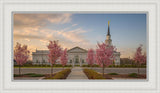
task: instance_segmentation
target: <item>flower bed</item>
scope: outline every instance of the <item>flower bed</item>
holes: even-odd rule
[[[43,79],[66,79],[69,74],[70,74],[71,70],[72,69],[65,69],[53,75],[53,77],[47,77]]]
[[[83,71],[86,75],[88,78],[89,79],[105,79],[102,75],[93,70],[89,69],[83,69]]]

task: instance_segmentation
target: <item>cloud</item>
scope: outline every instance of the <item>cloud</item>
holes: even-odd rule
[[[58,23],[56,24],[61,23],[62,24],[67,23],[71,21],[71,14],[62,14],[64,15],[60,14],[56,14],[54,15],[50,15],[47,19],[49,22],[54,23]]]
[[[28,35],[18,34],[14,34],[14,39],[23,39],[27,38],[32,39],[42,39],[43,37],[42,36],[34,35]]]
[[[25,40],[29,42],[31,40],[27,38]]]
[[[53,28],[49,28],[45,27],[49,24],[49,25],[53,24],[53,26],[58,24],[59,25],[70,23],[72,19],[71,18],[72,15],[70,14],[15,14],[14,17],[14,33],[13,31],[14,37],[14,43],[17,42],[28,45],[31,52],[35,51],[36,47],[38,49],[47,49],[47,46],[49,42],[49,40],[59,40],[59,44],[64,48],[68,48],[69,49],[74,47],[77,46],[87,49],[92,48],[95,46],[94,44],[90,43],[90,41],[86,39],[85,34],[89,31],[87,31],[80,27],[74,27],[78,24],[74,24],[70,26],[63,28],[57,29]]]
[[[71,26],[77,26],[79,24],[74,24]]]
[[[72,42],[78,42],[76,43],[83,42],[87,42],[87,41],[83,35],[81,34],[86,32],[87,31],[80,29],[82,28],[77,28],[79,29],[75,29],[70,31],[57,31],[57,34],[60,35],[61,35],[65,38],[71,41]]]
[[[71,21],[71,14],[14,14],[14,29],[28,27],[32,27],[36,28],[36,29],[44,26],[51,23],[60,24],[62,24],[67,23]]]

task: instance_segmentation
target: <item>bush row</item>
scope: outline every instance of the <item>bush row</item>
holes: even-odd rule
[[[109,68],[115,67],[113,68],[117,67],[126,68],[124,67],[131,68],[137,68],[137,65],[109,65]],[[90,66],[92,65],[82,65],[82,67],[101,67],[99,65],[93,64],[95,65]],[[141,65],[140,68],[146,68],[146,65]]]
[[[86,74],[89,79],[105,79],[102,75],[93,70],[89,69],[83,69],[83,72]]]
[[[137,68],[137,65],[111,65],[108,67],[112,68],[110,67],[119,67],[126,68],[124,67],[131,68],[129,67],[136,68]],[[146,65],[141,65],[140,68],[146,68]]]
[[[21,67],[51,67],[51,65],[31,65],[25,64]],[[54,64],[53,67],[64,67],[60,64]],[[72,65],[65,65],[67,66],[63,66],[66,67],[72,67]],[[19,67],[19,65],[14,65],[14,67]]]
[[[71,69],[67,69],[63,70],[55,74],[53,78],[49,78],[52,79],[66,79],[69,74],[71,71]]]
[[[92,65],[82,65],[82,67],[99,67],[99,65],[93,64],[95,65],[90,66]]]

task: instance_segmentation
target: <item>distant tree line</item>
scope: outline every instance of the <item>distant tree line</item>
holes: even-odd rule
[[[125,58],[120,58],[120,65],[136,65],[136,63],[133,59]],[[144,65],[146,65],[146,63],[141,64]]]

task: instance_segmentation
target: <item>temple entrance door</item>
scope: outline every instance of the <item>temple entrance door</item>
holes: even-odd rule
[[[75,67],[77,65],[79,65],[79,56],[77,54],[75,57],[75,65],[74,63]]]

